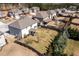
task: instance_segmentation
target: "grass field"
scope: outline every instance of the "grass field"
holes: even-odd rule
[[[67,47],[65,49],[64,53],[68,55],[79,55],[79,41],[74,41],[76,40],[69,39],[67,43]]]
[[[55,38],[56,35],[59,33],[56,31],[55,30],[45,29],[44,28],[40,28],[36,30],[36,35],[35,36],[32,36],[31,35],[26,38],[25,38],[26,43],[28,43],[28,45],[32,46],[34,48],[41,53],[46,53],[49,45],[51,44],[52,40]],[[30,42],[28,43],[28,42]],[[53,38],[53,39],[52,38]],[[29,44],[30,43],[30,44]]]

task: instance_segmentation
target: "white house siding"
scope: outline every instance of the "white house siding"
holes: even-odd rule
[[[16,12],[15,17],[15,19],[20,19],[20,17]]]
[[[29,33],[30,28],[31,30],[31,26],[28,27],[21,30],[22,36],[23,39],[24,37],[24,35],[28,35]]]
[[[0,47],[4,46],[6,43],[4,36],[5,35],[1,35],[0,38]]]
[[[33,24],[33,25],[28,27],[21,30],[22,36],[23,39],[24,37],[24,35],[28,35],[29,34],[29,30],[32,29],[30,28],[37,29],[37,23]]]
[[[56,16],[56,13],[55,13],[51,16]]]
[[[39,24],[36,23],[34,24],[33,24],[31,28],[36,29],[37,29],[37,25]]]
[[[0,30],[1,32],[5,32],[9,31],[8,25],[2,22],[0,22]]]

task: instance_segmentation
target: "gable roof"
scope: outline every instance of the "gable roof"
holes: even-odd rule
[[[24,13],[28,13],[29,12],[29,8],[23,8],[21,9]]]
[[[34,20],[27,16],[20,16],[22,17],[18,20],[17,20],[9,25],[9,26],[19,29],[23,29],[27,27],[32,25],[33,24],[37,22],[37,21]]]
[[[22,10],[17,9],[13,12],[16,14],[22,14]]]
[[[57,12],[54,10],[48,10],[47,13],[49,14],[53,14]]]
[[[48,11],[39,11],[36,15],[36,17],[43,18],[45,18],[49,16],[47,12]]]
[[[39,11],[41,9],[38,7],[32,7],[31,9]]]

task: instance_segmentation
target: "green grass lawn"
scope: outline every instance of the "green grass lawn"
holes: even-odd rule
[[[30,45],[31,46],[41,53],[46,53],[48,48],[52,41],[58,33],[57,31],[43,28],[40,28],[36,30],[36,35],[35,36],[31,36],[31,35],[26,38],[24,38],[27,44],[28,41],[32,43],[28,45]],[[52,38],[53,38],[53,39],[52,40]],[[35,42],[36,41],[38,42]]]
[[[67,43],[67,47],[65,49],[64,53],[68,55],[76,55],[77,54],[78,56],[79,52],[78,54],[79,50],[79,41],[74,41],[76,40],[69,39]]]

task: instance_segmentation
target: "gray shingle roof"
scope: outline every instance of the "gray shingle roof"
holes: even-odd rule
[[[22,10],[17,9],[13,12],[16,14],[22,14]]]
[[[29,8],[22,8],[22,11],[24,11],[24,13],[28,13],[29,12]]]
[[[55,10],[48,10],[47,12],[48,14],[52,14],[56,13]]]
[[[33,7],[30,9],[33,9],[39,11],[41,9],[38,7]]]
[[[48,11],[39,11],[36,15],[36,17],[43,18],[45,18],[49,16],[47,12]]]
[[[17,20],[9,25],[9,26],[19,29],[23,29],[27,27],[32,25],[33,24],[37,22],[38,21],[36,21],[32,19],[27,16],[20,16],[22,17],[18,20]]]

